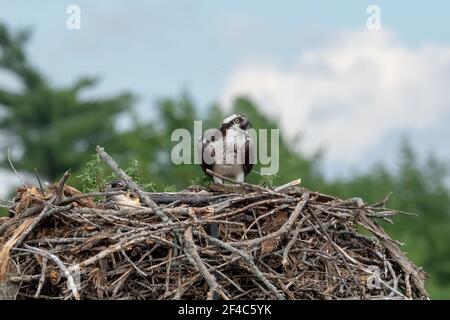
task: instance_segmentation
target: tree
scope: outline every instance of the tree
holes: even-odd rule
[[[321,152],[316,152],[311,156],[307,156],[297,149],[301,145],[301,141],[287,138],[281,129],[280,131],[279,152],[280,167],[279,171],[274,177],[270,178],[272,183],[279,185],[301,177],[303,185],[311,189],[316,189],[323,184],[323,177],[320,172],[321,158]],[[280,129],[280,125],[276,119],[272,119],[261,112],[257,106],[252,101],[245,97],[237,97],[234,101],[232,109],[234,113],[242,113],[248,116],[256,130],[261,129]],[[257,174],[260,170],[260,165],[255,165],[254,173],[249,176],[250,181],[257,182],[261,180],[261,176]],[[269,149],[269,153],[273,151]]]
[[[133,95],[126,93],[100,99],[83,99],[79,97],[82,91],[95,86],[96,82],[93,78],[83,78],[68,87],[60,87],[52,86],[38,70],[31,65],[25,54],[25,46],[30,37],[30,32],[26,30],[15,33],[9,31],[5,25],[0,24],[0,68],[9,72],[21,81],[23,88],[18,92],[12,92],[0,87],[0,105],[4,114],[0,120],[0,131],[8,138],[2,154],[6,154],[6,148],[13,148],[19,155],[14,161],[19,169],[31,171],[36,167],[41,174],[50,179],[55,179],[70,167],[75,171],[85,162],[93,151],[96,144],[104,145],[113,149],[120,135],[116,129],[116,123],[120,115],[130,113],[133,100]],[[4,166],[7,159],[3,159]]]

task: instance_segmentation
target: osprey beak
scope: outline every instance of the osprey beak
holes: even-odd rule
[[[248,119],[245,119],[245,120],[241,122],[240,127],[241,129],[246,130],[250,128],[252,128],[252,126],[250,122],[249,123]]]

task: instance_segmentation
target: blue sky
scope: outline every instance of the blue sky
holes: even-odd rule
[[[438,1],[197,1],[122,1],[112,0],[80,1],[44,0],[38,1],[0,0],[0,19],[13,28],[34,27],[34,35],[28,51],[33,62],[56,84],[68,84],[81,75],[100,76],[101,82],[93,95],[110,94],[129,89],[140,96],[139,107],[151,118],[154,100],[160,97],[177,95],[185,87],[202,107],[216,101],[226,103],[236,94],[243,92],[265,105],[265,109],[280,117],[288,134],[305,133],[307,151],[323,145],[330,149],[324,168],[332,175],[367,166],[379,159],[391,164],[400,136],[406,132],[412,137],[414,145],[423,153],[433,150],[445,159],[450,158],[450,128],[450,95],[445,88],[450,76],[448,53],[450,46],[450,2]],[[381,30],[368,33],[366,29],[366,8],[373,4],[381,8]],[[66,25],[66,7],[72,3],[81,7],[81,30],[67,30]],[[351,110],[348,119],[325,121],[321,115],[341,113]],[[322,86],[337,87],[344,95],[331,91],[327,101]],[[379,127],[371,127],[371,121],[361,121],[361,112],[381,123]],[[362,66],[343,66],[348,59],[361,60]],[[339,155],[340,144],[352,145],[348,151]],[[379,110],[376,103],[393,106],[385,111]],[[365,98],[372,106],[365,112]],[[367,140],[351,141],[357,135]],[[429,111],[434,117],[427,117],[428,102],[431,106]],[[410,114],[417,114],[426,120],[416,119]],[[364,137],[364,128],[373,133]],[[299,118],[298,126],[289,118]],[[8,81],[0,76],[0,84]],[[325,103],[334,107],[322,107]],[[392,87],[384,86],[391,81]]]
[[[206,104],[217,98],[223,79],[234,66],[242,61],[256,57],[274,57],[288,63],[294,59],[300,50],[322,43],[337,30],[362,28],[365,24],[367,5],[378,4],[382,11],[382,23],[391,29],[404,41],[413,46],[426,42],[449,43],[450,2],[436,1],[432,4],[416,1],[274,1],[121,1],[114,0],[80,1],[44,0],[40,1],[0,0],[0,19],[7,22],[11,27],[30,26],[35,27],[35,35],[29,49],[33,61],[57,83],[67,82],[79,75],[87,74],[100,75],[103,79],[100,92],[109,92],[124,88],[129,88],[139,92],[147,99],[162,95],[177,93],[185,85],[201,104]],[[78,4],[82,11],[82,30],[70,31],[65,28],[66,7],[71,4]]]

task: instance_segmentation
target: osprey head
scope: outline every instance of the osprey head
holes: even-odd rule
[[[140,200],[138,195],[130,190],[127,185],[125,181],[120,179],[112,181],[105,186],[106,191],[124,191],[124,193],[120,194],[107,196],[107,201],[112,201],[117,204],[120,209],[127,208],[131,206],[140,206]]]
[[[221,126],[221,131],[224,132],[229,129],[232,129],[237,130],[235,129],[247,130],[252,127],[251,123],[245,115],[240,115],[234,114],[224,119]]]

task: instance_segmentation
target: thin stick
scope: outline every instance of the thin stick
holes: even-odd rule
[[[140,197],[143,201],[145,205],[153,209],[157,215],[161,218],[163,222],[171,224],[172,222],[170,218],[168,218],[166,214],[158,207],[154,201],[150,199],[146,193],[142,191],[136,183],[122,170],[111,156],[107,154],[103,147],[97,146],[96,150],[101,159],[122,179],[124,180],[129,188],[138,193]]]
[[[296,228],[293,234],[291,239],[286,246],[284,251],[283,253],[283,257],[282,262],[283,266],[287,265],[289,252],[292,248],[295,243],[296,243],[297,239],[297,238],[300,233],[301,228],[305,219],[306,218],[302,218],[298,223]]]
[[[266,188],[251,184],[243,182],[239,182],[233,179],[226,177],[215,172],[209,169],[206,169],[206,172],[211,175],[223,180],[226,181],[239,185],[253,189],[266,192],[274,192],[271,190]]]
[[[278,187],[273,190],[276,192],[280,192],[288,188],[301,184],[302,179],[297,179],[295,180]]]
[[[248,263],[250,267],[258,278],[265,284],[267,288],[271,290],[279,300],[285,300],[284,295],[280,293],[277,289],[262,273],[258,268],[254,262],[253,257],[249,255],[241,250],[237,249],[226,243],[216,238],[207,235],[203,235],[207,240],[231,252],[239,255]]]
[[[192,234],[192,230],[189,226],[186,230],[184,234],[185,243],[186,247],[185,246],[185,251],[189,259],[194,266],[196,266],[199,271],[207,282],[209,286],[212,293],[216,292],[224,298],[222,299],[229,300],[228,296],[224,293],[222,287],[218,284],[216,279],[213,274],[211,274],[199,255],[194,242]]]
[[[38,168],[34,168],[34,170],[38,183],[40,187],[40,191],[43,192],[44,190],[43,186],[41,182],[41,180],[38,174],[37,169]]]
[[[24,181],[19,174],[15,168],[12,162],[11,157],[11,152],[10,148],[8,148],[7,153],[8,160],[11,167],[15,174],[18,178],[23,186],[27,186],[26,185]]]
[[[71,170],[70,169],[66,171],[63,176],[60,180],[56,189],[56,198],[55,203],[58,204],[59,204],[64,201],[65,198],[64,193],[64,187],[65,183],[69,177],[70,175]]]
[[[31,224],[20,236],[15,243],[13,247],[14,248],[16,248],[21,245],[23,241],[33,230],[42,220],[51,215],[60,212],[69,210],[74,206],[70,205],[67,205],[67,206],[50,209],[50,206],[46,206],[41,212],[34,220]]]
[[[37,299],[39,296],[42,289],[43,285],[45,282],[45,278],[47,266],[47,257],[43,257],[41,272],[41,274],[36,292],[34,297]]]
[[[55,255],[44,250],[29,246],[30,245],[24,245],[25,250],[20,248],[16,248],[13,250],[27,251],[33,253],[39,254],[51,260],[58,266],[65,276],[67,280],[67,285],[76,300],[80,300],[80,296],[74,280],[71,273],[69,271],[65,266],[63,262]]]
[[[230,242],[230,245],[239,247],[246,246],[255,246],[267,240],[274,238],[283,234],[290,230],[291,227],[300,214],[309,198],[309,193],[305,192],[302,196],[296,207],[289,217],[287,221],[284,223],[280,229],[272,233],[262,237],[250,240],[242,241]]]

